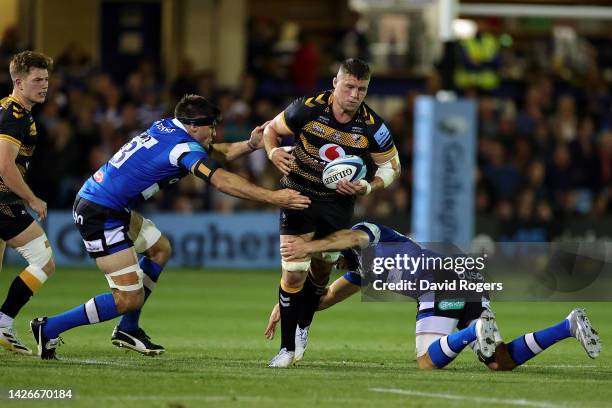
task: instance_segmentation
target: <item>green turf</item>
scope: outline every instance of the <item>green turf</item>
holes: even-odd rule
[[[414,361],[414,305],[410,303],[362,303],[357,296],[316,316],[305,361],[297,368],[286,370],[267,369],[265,364],[277,352],[278,340],[266,341],[262,335],[269,312],[277,296],[278,274],[269,272],[171,270],[164,274],[143,314],[142,325],[153,338],[167,348],[167,353],[155,359],[116,349],[109,343],[113,322],[75,329],[62,335],[65,343],[58,352],[63,361],[42,362],[36,357],[21,357],[0,351],[0,406],[89,407],[121,406],[138,407],[196,407],[205,406],[266,407],[337,406],[363,407],[513,406],[551,407],[556,406],[600,407],[612,405],[612,359],[605,348],[601,358],[590,360],[575,340],[565,340],[514,372],[498,373],[488,372],[468,350],[445,370],[426,372],[417,370]],[[34,346],[33,339],[27,331],[27,322],[35,316],[56,314],[85,301],[94,295],[105,291],[105,279],[94,269],[74,270],[60,270],[18,316],[16,328],[29,345]],[[494,306],[502,333],[507,341],[519,335],[560,321],[573,306],[561,303],[499,303]],[[23,403],[6,400],[8,390],[25,388],[72,389],[76,397],[72,401]],[[612,337],[609,303],[593,303],[586,306],[606,345]],[[17,271],[8,268],[0,274],[2,298]],[[394,389],[403,394],[376,391]]]

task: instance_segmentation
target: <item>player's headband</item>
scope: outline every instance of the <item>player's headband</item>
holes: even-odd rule
[[[212,116],[208,117],[188,118],[181,117],[177,117],[178,120],[185,125],[200,126],[215,126],[221,120],[221,116]]]

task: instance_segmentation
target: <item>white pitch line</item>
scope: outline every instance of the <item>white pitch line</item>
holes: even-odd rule
[[[59,361],[63,362],[72,363],[84,364],[93,365],[105,365],[125,367],[129,367],[138,368],[138,365],[112,361],[108,361],[92,359],[78,359],[71,358],[67,359],[60,359]]]
[[[375,392],[396,394],[403,395],[417,396],[450,400],[465,401],[469,401],[477,403],[490,404],[503,404],[521,406],[540,408],[557,408],[565,405],[542,401],[535,401],[523,399],[504,399],[481,397],[475,397],[452,394],[426,392],[411,390],[391,388],[371,388],[368,390]]]
[[[526,368],[530,367],[541,368],[573,368],[571,369],[580,368],[595,368],[598,366],[594,365],[561,365],[533,364],[528,364],[524,366]]]

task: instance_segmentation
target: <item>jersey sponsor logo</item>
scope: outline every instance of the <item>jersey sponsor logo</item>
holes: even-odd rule
[[[75,224],[83,225],[84,219],[82,215],[80,215],[75,211],[73,211],[73,219]]]
[[[103,247],[101,238],[96,240],[88,241],[87,240],[83,240],[84,243],[87,251],[90,252],[99,252],[103,251]]]
[[[374,137],[378,145],[382,148],[383,148],[389,145],[392,141],[392,139],[389,131],[387,127],[386,127],[383,123],[374,135]]]
[[[465,305],[465,301],[461,300],[451,300],[447,301],[443,301],[439,302],[438,307],[441,310],[459,310],[463,309]]]
[[[322,136],[325,134],[325,129],[321,126],[315,123],[313,123],[312,128],[311,127],[312,132]]]
[[[346,154],[343,148],[339,145],[330,143],[331,144],[326,144],[322,146],[319,150],[319,154],[320,158],[327,162],[330,162],[340,157],[344,157]]]
[[[162,121],[157,121],[159,122],[155,122],[154,126],[161,132],[170,133],[174,132],[177,129],[169,127],[168,127],[163,124]]]
[[[363,131],[363,128],[358,126],[354,126],[351,128],[351,132],[360,133],[364,132]]]
[[[104,173],[100,170],[95,173],[94,173],[93,177],[95,181],[99,183],[103,182],[104,178]]]
[[[317,118],[317,122],[318,121],[325,124],[329,124],[330,120],[328,117],[324,116],[320,116]]]

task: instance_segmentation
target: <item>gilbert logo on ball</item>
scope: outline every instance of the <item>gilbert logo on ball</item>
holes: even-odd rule
[[[352,182],[363,179],[366,175],[367,169],[363,161],[360,157],[351,155],[337,158],[326,165],[322,174],[322,181],[325,186],[330,189],[336,189],[337,184],[340,180],[345,179]]]
[[[337,144],[329,143],[331,144],[326,144],[321,147],[319,151],[320,158],[327,162],[330,162],[338,158],[344,157],[346,154],[343,148]]]

